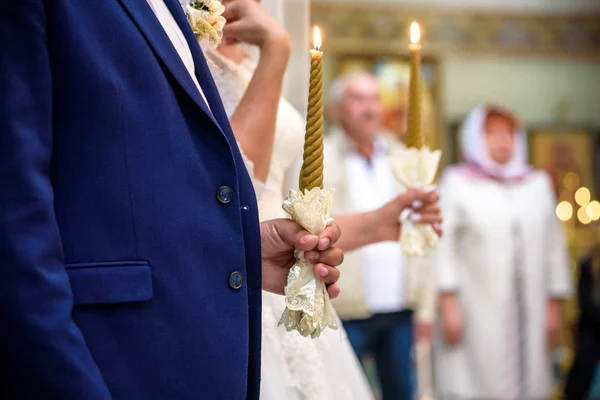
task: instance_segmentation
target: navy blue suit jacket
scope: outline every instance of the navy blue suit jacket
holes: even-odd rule
[[[183,31],[194,55],[197,77],[212,108],[211,113],[146,0],[0,0],[0,394],[1,399],[124,399],[128,400],[251,399],[259,397],[261,264],[257,209],[253,189],[205,61],[177,0],[165,0]],[[231,203],[218,202],[217,190],[224,185],[234,189]],[[238,270],[245,279],[238,291],[229,286],[230,273]]]

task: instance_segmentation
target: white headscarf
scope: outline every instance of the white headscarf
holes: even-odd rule
[[[515,133],[515,145],[511,160],[505,164],[500,164],[493,160],[489,154],[485,131],[485,120],[490,110],[494,110],[506,116],[511,119],[515,119],[512,113],[500,107],[480,105],[470,112],[463,122],[461,129],[461,147],[463,155],[467,163],[482,170],[481,172],[501,180],[512,180],[521,178],[529,172],[531,168],[527,163],[527,141],[525,131],[519,126],[516,127]]]

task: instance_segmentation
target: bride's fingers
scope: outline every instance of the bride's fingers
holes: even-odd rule
[[[238,0],[239,1],[232,1],[228,2],[224,5],[225,9],[222,15],[229,23],[240,18],[242,14],[243,10],[243,2]]]

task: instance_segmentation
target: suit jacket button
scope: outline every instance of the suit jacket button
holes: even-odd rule
[[[223,204],[227,204],[231,202],[233,198],[233,190],[228,186],[223,186],[218,189],[217,194],[217,198],[219,202]]]
[[[243,276],[240,272],[236,271],[232,273],[231,274],[229,278],[229,283],[230,287],[236,290],[240,289],[243,285],[244,280]]]

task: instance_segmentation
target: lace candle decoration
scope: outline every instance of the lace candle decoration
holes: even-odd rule
[[[391,168],[398,182],[407,189],[416,188],[428,188],[433,182],[438,169],[441,156],[441,150],[430,151],[425,143],[421,117],[421,82],[420,75],[421,59],[420,30],[417,23],[413,21],[411,25],[410,62],[410,75],[408,122],[408,128],[406,142],[406,147],[398,145],[391,148],[389,160]],[[400,240],[403,252],[409,256],[424,256],[428,254],[429,250],[437,245],[439,238],[431,226],[422,224],[414,224],[411,220],[411,212],[408,208],[401,216],[402,227]]]
[[[290,190],[283,204],[283,209],[290,215],[292,219],[314,235],[320,235],[332,220],[329,216],[334,190],[323,189],[323,115],[322,92],[323,94],[321,40],[319,30],[315,27],[314,49],[310,51],[311,60],[310,84],[303,163],[299,179],[299,191]],[[287,331],[297,330],[302,336],[319,337],[325,328],[339,329],[333,308],[325,286],[321,280],[315,278],[312,264],[304,259],[303,252],[296,250],[296,263],[290,270],[285,291],[285,308],[278,325],[284,325]]]

